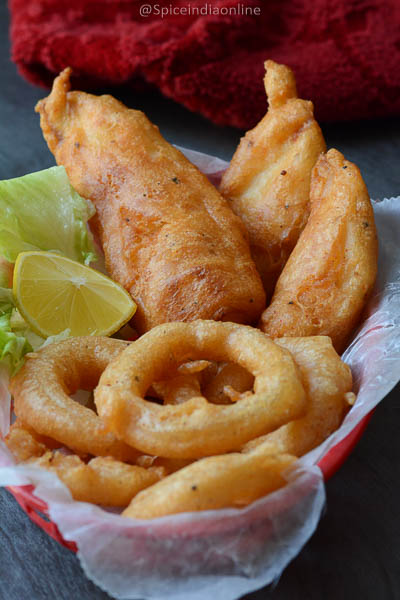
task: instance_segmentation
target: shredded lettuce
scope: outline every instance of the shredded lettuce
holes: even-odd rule
[[[80,196],[71,186],[64,167],[58,166],[10,180],[0,181],[0,254],[10,262],[14,262],[20,252],[32,250],[42,250],[58,252],[74,260],[87,264],[96,259],[92,236],[87,227],[87,222],[96,210],[91,203]]]
[[[0,318],[0,361],[3,366],[5,366],[10,375],[14,375],[22,365],[24,361],[23,356],[32,350],[31,346],[25,337],[18,335],[11,331],[7,315],[2,315]]]
[[[36,351],[45,344],[45,339],[33,332],[15,306],[11,313],[10,324],[11,329],[15,334],[25,337],[32,350]]]
[[[0,316],[5,314],[9,314],[11,318],[12,311],[15,306],[12,290],[7,288],[1,287],[0,290]]]
[[[33,349],[27,338],[22,332],[12,331],[11,320],[15,308],[11,290],[0,287],[0,364],[6,367],[7,371],[12,375],[16,373],[22,365],[24,360],[23,358],[26,353]]]

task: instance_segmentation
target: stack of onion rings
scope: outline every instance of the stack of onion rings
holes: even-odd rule
[[[145,453],[173,458],[198,458],[222,453],[238,449],[245,442],[273,430],[294,418],[300,417],[306,407],[306,397],[299,372],[290,354],[259,331],[252,328],[231,323],[201,320],[188,323],[168,323],[154,328],[128,347],[105,370],[95,391],[95,401],[99,415],[110,430],[127,443]],[[235,360],[255,376],[254,393],[246,396],[239,402],[227,406],[211,404],[204,396],[196,396],[178,405],[161,405],[145,400],[144,396],[153,381],[162,379],[182,363],[193,357],[197,359],[211,359],[217,361]]]
[[[75,338],[51,345],[29,356],[25,365],[11,383],[17,418],[5,442],[18,460],[54,471],[70,490],[73,498],[99,504],[126,507],[123,516],[146,519],[181,512],[243,506],[285,484],[287,472],[297,458],[324,440],[340,423],[352,398],[350,369],[339,359],[328,337],[271,339],[259,330],[229,322],[196,321],[189,323],[169,323],[156,327],[132,343],[105,338]],[[98,414],[69,397],[80,388],[93,390]]]
[[[137,465],[127,464],[135,462],[141,454],[108,432],[104,424],[94,411],[82,405],[69,396],[79,389],[91,390],[95,387],[101,374],[109,362],[127,347],[128,343],[120,340],[100,337],[70,338],[46,347],[40,351],[29,355],[24,366],[10,384],[14,399],[14,410],[18,418],[7,437],[6,442],[18,461],[27,461],[55,472],[70,490],[74,499],[114,506],[125,506],[136,493],[159,480],[167,471],[161,466],[147,469]],[[78,454],[67,454],[54,450],[62,447]],[[85,462],[86,456],[95,457]]]

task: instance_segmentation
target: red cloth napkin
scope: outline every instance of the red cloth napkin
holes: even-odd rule
[[[137,0],[10,0],[12,56],[22,74],[33,83],[49,86],[57,73],[69,64],[73,69],[77,84],[88,89],[106,85],[128,84],[132,86],[155,85],[167,96],[219,124],[248,128],[254,125],[266,111],[267,105],[263,86],[264,60],[270,58],[289,65],[295,71],[300,96],[314,101],[317,119],[333,121],[400,114],[400,0],[268,0],[214,1],[198,0],[145,2]],[[153,14],[146,17],[139,16],[144,4]]]

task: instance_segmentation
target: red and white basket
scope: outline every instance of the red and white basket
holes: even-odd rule
[[[7,488],[30,518],[35,523],[45,531],[50,536],[62,545],[74,552],[78,551],[75,542],[67,541],[63,538],[56,524],[49,519],[47,505],[44,501],[36,497],[33,493],[33,486],[13,486]],[[357,444],[368,424],[373,413],[371,410],[349,434],[336,445],[330,449],[324,457],[318,463],[326,482],[342,465]]]
[[[86,503],[73,502],[68,494],[48,480],[28,472],[22,479],[4,457],[4,469],[0,468],[0,483],[6,486],[31,519],[59,543],[75,552],[79,549],[79,556],[84,573],[100,587],[115,597],[130,598],[198,600],[202,597],[220,596],[230,600],[262,587],[277,578],[315,530],[324,504],[324,494],[321,470],[325,480],[329,479],[344,462],[360,438],[372,415],[373,409],[398,382],[400,369],[400,260],[398,232],[400,225],[400,197],[375,204],[375,212],[380,242],[380,261],[377,292],[371,300],[361,328],[343,358],[351,366],[358,398],[341,427],[326,444],[307,455],[307,468],[282,489],[244,508],[176,515],[147,522],[129,520]],[[226,163],[199,153],[184,151],[213,181],[217,182]],[[23,481],[41,482],[41,489],[37,491],[49,504],[35,496],[32,485],[15,485]]]

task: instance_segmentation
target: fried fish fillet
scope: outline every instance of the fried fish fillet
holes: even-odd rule
[[[244,225],[232,212],[227,202],[200,171],[162,137],[158,130],[142,112],[129,109],[111,96],[95,96],[77,91],[69,92],[70,69],[66,69],[55,80],[51,94],[37,105],[44,136],[58,163],[65,167],[72,185],[80,194],[93,202],[97,211],[94,225],[103,247],[107,268],[111,276],[128,290],[138,305],[134,321],[139,332],[144,332],[158,324],[170,321],[188,321],[200,318],[250,323],[257,321],[266,303],[262,284],[251,256]]]
[[[253,130],[247,132],[242,139],[222,180],[220,190],[231,202],[232,209],[243,220],[249,233],[252,254],[263,282],[267,297],[271,297],[276,282],[307,221],[309,213],[309,198],[311,171],[320,153],[326,150],[323,134],[313,116],[313,103],[297,98],[295,77],[289,68],[269,60],[265,64],[267,70],[264,82],[269,104],[268,112]]]
[[[343,350],[350,334],[357,324],[363,308],[375,282],[377,267],[378,244],[373,212],[367,189],[358,168],[334,148],[320,157],[313,171],[311,185],[311,212],[306,226],[277,283],[271,304],[262,314],[261,329],[272,337],[328,335],[332,338],[333,345],[338,352]]]

